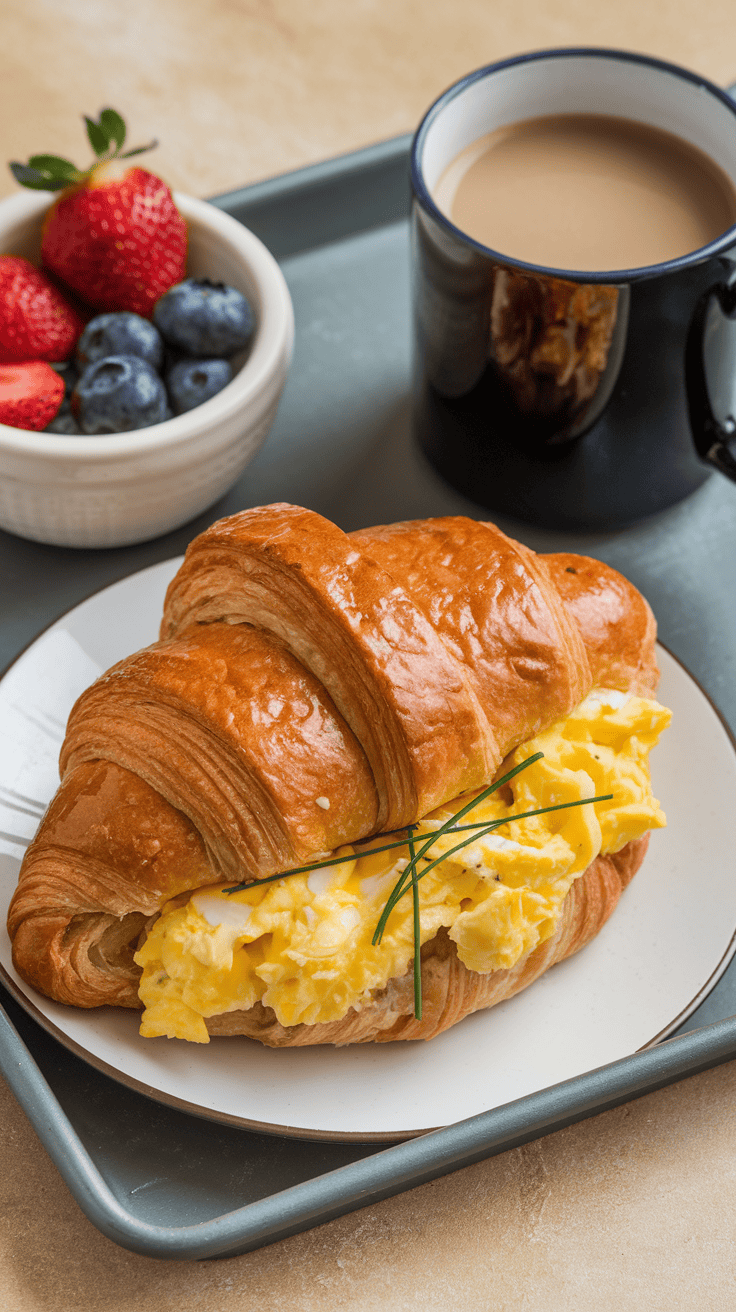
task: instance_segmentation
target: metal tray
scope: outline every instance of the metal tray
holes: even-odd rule
[[[147,565],[177,554],[207,523],[243,507],[283,499],[311,506],[348,529],[372,523],[447,513],[484,513],[444,485],[416,450],[409,432],[408,138],[402,138],[218,198],[214,202],[253,229],[281,260],[294,300],[297,328],[294,364],[274,430],[260,454],[229,495],[191,525],[148,544],[104,552],[60,550],[0,534],[0,579],[5,580],[0,664],[5,665],[52,620],[96,589]],[[214,1124],[152,1102],[99,1073],[56,1043],[0,989],[7,1014],[0,1013],[0,1067],[83,1211],[105,1234],[125,1247],[151,1256],[185,1259],[234,1255],[285,1237],[551,1131],[736,1056],[736,962],[674,1038],[646,1051],[458,1124],[379,1151],[374,1146],[293,1141]],[[648,596],[659,618],[661,638],[697,678],[732,728],[736,725],[736,617],[732,562],[736,555],[736,494],[727,482],[713,475],[698,492],[670,511],[618,534],[562,535],[504,521],[502,526],[537,550],[573,549],[601,557],[627,574]]]

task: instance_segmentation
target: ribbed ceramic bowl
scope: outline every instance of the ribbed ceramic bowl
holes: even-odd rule
[[[175,200],[189,227],[188,274],[209,277],[240,289],[251,301],[258,326],[249,354],[234,359],[235,377],[220,393],[196,409],[149,428],[121,434],[76,437],[26,431],[0,424],[0,527],[26,538],[50,544],[78,547],[111,547],[143,541],[182,525],[212,504],[235,482],[264,441],[274,419],[291,358],[293,342],[293,310],[288,289],[278,264],[260,241],[237,221],[208,203],[176,193]],[[43,215],[54,197],[47,193],[29,192],[0,201],[0,252],[23,255],[38,263]]]

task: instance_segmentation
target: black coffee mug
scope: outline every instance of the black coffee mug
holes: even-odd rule
[[[541,52],[503,61],[470,74],[445,92],[431,107],[418,128],[412,147],[414,312],[415,316],[414,429],[426,455],[448,482],[484,507],[550,528],[603,529],[628,524],[676,503],[703,483],[712,465],[736,481],[736,225],[706,246],[684,256],[644,268],[589,273],[543,268],[493,251],[461,231],[437,206],[431,191],[448,165],[466,146],[507,123],[545,115],[581,113],[622,117],[669,131],[698,147],[736,183],[736,104],[725,92],[692,72],[648,57],[605,49],[572,49]]]

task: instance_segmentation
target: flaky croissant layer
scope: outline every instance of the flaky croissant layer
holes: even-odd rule
[[[572,711],[596,685],[647,697],[656,689],[655,625],[647,604],[632,585],[602,563],[574,555],[539,557],[492,526],[459,517],[420,521],[347,534],[311,511],[280,504],[243,512],[213,526],[192,543],[167,595],[160,642],[114,666],[75,704],[61,756],[62,784],[23,863],[8,922],[17,970],[50,997],[79,1006],[139,1005],[134,950],[167,903],[208,885],[271,875],[370,834],[406,824],[489,782],[509,753]]]

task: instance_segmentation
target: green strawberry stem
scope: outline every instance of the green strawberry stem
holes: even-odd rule
[[[86,180],[98,164],[115,159],[127,159],[157,147],[156,139],[145,145],[122,152],[126,135],[126,125],[121,116],[112,108],[104,108],[96,121],[84,115],[88,138],[96,156],[94,163],[86,170],[80,170],[71,162],[61,157],[45,154],[31,156],[26,165],[13,160],[9,166],[17,182],[29,189],[57,191]]]

